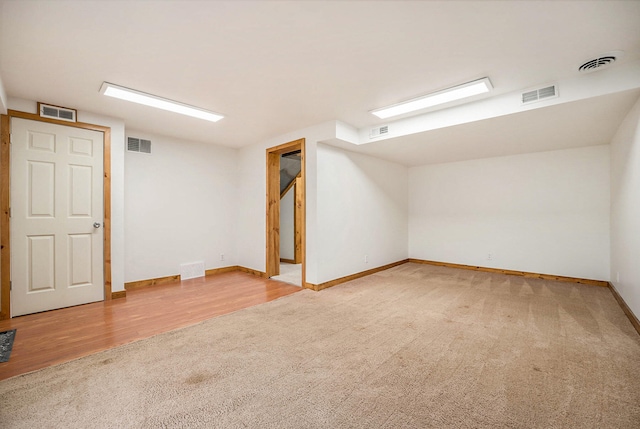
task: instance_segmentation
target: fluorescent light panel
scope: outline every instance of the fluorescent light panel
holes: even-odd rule
[[[105,82],[101,86],[100,92],[105,95],[136,103],[193,117],[213,122],[216,122],[225,116],[216,113],[153,95]]]
[[[493,88],[488,78],[485,78],[470,82],[407,101],[383,108],[374,110],[370,112],[382,119],[386,119],[392,117],[415,111],[458,100],[480,94],[488,92]]]

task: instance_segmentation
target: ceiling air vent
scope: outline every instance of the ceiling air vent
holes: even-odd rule
[[[370,136],[369,136],[371,139],[383,136],[388,134],[389,131],[388,126],[382,126],[380,127],[372,128],[370,132]]]
[[[68,122],[77,122],[77,111],[73,109],[39,103],[38,104],[39,116],[45,118],[67,121]]]
[[[602,54],[595,58],[589,60],[585,62],[578,68],[579,72],[586,73],[604,69],[605,68],[612,65],[614,62],[622,57],[624,53],[623,51],[613,51],[608,53]]]
[[[558,93],[556,85],[553,85],[533,90],[525,92],[521,94],[521,104],[527,104],[551,98],[554,98],[558,96]]]
[[[143,139],[131,137],[128,137],[127,142],[127,150],[131,152],[135,152],[146,153],[151,154],[151,141]]]

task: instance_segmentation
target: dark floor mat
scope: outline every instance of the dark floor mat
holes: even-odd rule
[[[14,329],[12,330],[0,332],[0,362],[6,362],[9,360],[13,345],[14,340],[15,338],[16,330]]]

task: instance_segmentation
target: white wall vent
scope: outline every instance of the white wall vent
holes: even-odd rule
[[[521,104],[527,104],[547,99],[552,98],[558,97],[558,90],[556,85],[553,85],[545,87],[525,92],[521,94]]]
[[[389,130],[387,125],[378,127],[371,129],[369,137],[372,139],[375,138],[383,136],[388,134]]]
[[[151,152],[151,142],[152,141],[133,137],[128,137],[127,142],[127,150],[133,152],[138,152],[150,154]]]
[[[77,122],[77,111],[73,109],[39,103],[38,104],[39,116],[45,118],[67,121],[68,122]]]
[[[199,262],[186,263],[180,265],[180,272],[181,280],[184,280],[193,278],[204,277],[205,273],[204,266],[204,261],[197,261]]]

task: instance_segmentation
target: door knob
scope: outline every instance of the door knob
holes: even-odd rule
[[[96,222],[94,222],[93,227],[96,228],[100,228],[101,224],[102,223]]]

